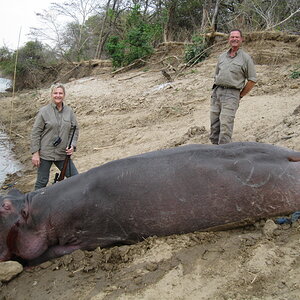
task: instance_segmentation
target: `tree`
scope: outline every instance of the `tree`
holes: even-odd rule
[[[291,31],[298,31],[300,24],[300,19],[299,17],[300,13],[299,0],[247,0],[249,1],[242,0],[238,1],[228,0],[226,1],[222,0],[220,6],[220,20],[219,25],[223,31],[227,31],[231,28],[237,27],[245,31],[266,30],[273,29]]]
[[[161,35],[161,27],[156,24],[151,24],[145,20],[144,16],[141,11],[140,6],[135,5],[127,16],[125,26],[124,34],[117,36],[111,36],[106,44],[106,48],[113,60],[114,66],[118,67],[123,65],[127,65],[135,60],[148,55],[153,52],[152,40],[156,38],[157,35]]]
[[[106,34],[104,33],[105,27],[106,24],[109,16],[109,10],[111,2],[111,0],[108,0],[106,6],[105,10],[105,14],[102,22],[101,22],[99,35],[96,49],[95,54],[95,58],[100,58],[102,53],[103,47],[106,41],[108,34],[108,33]],[[115,1],[114,4],[116,3]]]
[[[0,50],[0,61],[5,61],[10,59],[12,55],[12,52],[7,48],[9,47],[3,46],[5,47],[1,47]]]
[[[83,48],[85,47],[88,42],[90,34],[86,32],[86,28],[85,24],[89,16],[96,13],[97,9],[99,6],[98,0],[70,0],[61,4],[57,3],[52,3],[48,11],[45,10],[41,13],[37,14],[45,26],[42,28],[32,28],[31,35],[40,38],[44,39],[44,41],[49,41],[51,47],[58,50],[63,57],[67,50],[69,59],[78,61],[82,59]],[[62,25],[62,19],[66,20],[70,20],[66,27]],[[67,34],[71,32],[71,37]],[[72,49],[71,52],[68,50]]]
[[[14,69],[14,64],[13,57],[14,53],[11,51],[5,46],[1,48],[0,49],[0,68],[2,73],[6,76],[13,77]]]
[[[168,14],[168,19],[167,23],[165,27],[164,34],[164,41],[166,42],[175,40],[174,39],[174,33],[176,30],[176,10],[178,2],[178,0],[170,0],[170,1],[167,6]]]
[[[35,88],[41,85],[45,81],[50,78],[45,71],[49,70],[49,66],[56,64],[56,58],[54,53],[43,45],[42,43],[36,40],[27,42],[24,46],[18,49],[17,51],[11,52],[7,49],[1,48],[0,51],[0,67],[3,72],[8,76],[12,78],[14,77],[15,68],[16,66],[16,86],[18,89],[27,88]],[[17,64],[15,66],[16,60],[16,56],[18,56]]]
[[[129,47],[132,55],[134,51],[138,52],[137,48],[133,50],[135,46],[130,44],[136,38],[144,40],[151,30],[153,35],[154,28],[163,28],[163,31],[156,30],[155,36],[151,38],[151,47],[163,41],[191,41],[194,36],[211,33],[212,39],[206,44],[211,45],[214,41],[213,37],[216,31],[227,32],[234,28],[239,28],[244,31],[272,29],[294,31],[298,31],[300,26],[300,15],[299,0],[68,0],[62,4],[52,3],[50,9],[38,15],[44,22],[45,30],[35,28],[35,37],[47,39],[48,43],[58,54],[66,59],[79,61],[83,59],[101,58],[106,56],[104,45],[110,42],[115,43],[115,39],[110,40],[110,37],[118,37],[118,42],[126,40],[125,51],[128,55]],[[139,7],[139,18],[145,23],[128,28],[128,16],[134,11],[135,7]],[[68,22],[64,27],[61,22],[62,18]],[[122,46],[117,49],[121,50]]]

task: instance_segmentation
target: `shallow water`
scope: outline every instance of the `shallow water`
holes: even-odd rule
[[[0,92],[5,92],[6,89],[10,87],[11,87],[11,83],[12,83],[10,79],[2,78],[0,76]]]
[[[8,174],[13,174],[19,171],[22,167],[20,163],[16,160],[14,155],[11,149],[12,149],[12,143],[10,143],[10,141],[8,137],[4,132],[0,131],[0,186],[2,186]]]

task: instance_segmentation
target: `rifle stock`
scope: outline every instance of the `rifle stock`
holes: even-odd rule
[[[61,174],[55,173],[57,174],[55,178],[57,177],[57,181],[62,181],[65,177],[65,176],[67,169],[70,158],[70,155],[67,155],[64,161],[63,167],[60,173]],[[60,176],[57,176],[58,175]]]
[[[66,157],[64,161],[63,168],[61,170],[60,174],[58,173],[55,174],[54,182],[52,183],[56,183],[58,181],[62,181],[65,177],[67,169],[71,155],[66,155]],[[76,126],[74,126],[73,132],[72,134],[68,148],[68,149],[71,148],[74,135],[76,130]]]

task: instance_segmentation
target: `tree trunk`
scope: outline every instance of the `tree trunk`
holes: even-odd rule
[[[97,45],[94,58],[96,59],[100,59],[102,52],[104,39],[103,38],[104,29],[107,21],[109,8],[111,0],[108,0],[106,6],[105,16],[101,26],[101,28]]]
[[[170,3],[168,10],[168,19],[164,32],[164,41],[166,42],[173,41],[174,39],[174,33],[176,25],[176,12],[177,0],[171,0]]]
[[[218,16],[220,4],[220,0],[216,0],[214,5],[212,0],[206,0],[203,5],[203,14],[202,18],[201,31],[205,33],[206,32],[208,31],[210,37],[208,38],[207,45],[210,46],[214,43],[215,37],[215,33],[217,30],[218,25],[217,27]]]
[[[216,0],[215,8],[214,9],[214,13],[212,17],[211,24],[211,28],[212,32],[215,32],[217,29],[217,20],[219,9],[220,4],[220,0]]]

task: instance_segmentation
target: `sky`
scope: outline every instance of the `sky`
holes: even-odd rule
[[[37,12],[41,12],[45,9],[49,8],[52,2],[60,3],[62,1],[50,0],[1,0],[0,13],[0,48],[6,46],[12,50],[16,50],[18,47],[19,35],[20,37],[20,41],[19,45],[20,47],[24,45],[30,39],[27,35],[30,31],[29,27],[34,27],[39,25],[39,20],[35,13]]]

